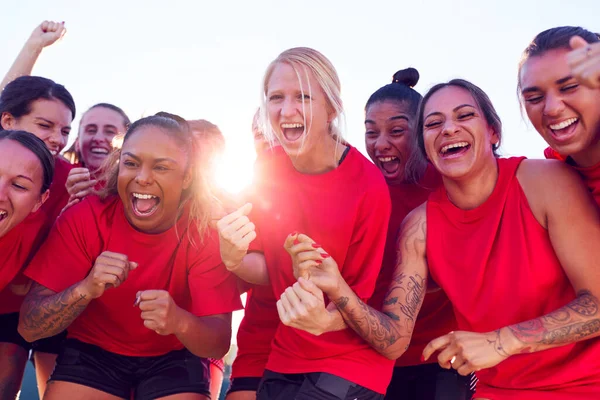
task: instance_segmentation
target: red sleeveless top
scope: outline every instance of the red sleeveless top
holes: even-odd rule
[[[480,206],[471,210],[461,210],[450,202],[443,186],[430,196],[427,206],[427,257],[431,276],[447,294],[453,306],[460,331],[487,332],[542,316],[563,306],[575,298],[575,293],[555,254],[547,230],[540,225],[534,216],[516,175],[521,158],[498,159],[499,174],[496,186],[488,199]],[[561,398],[583,398],[580,390],[600,394],[600,340],[592,339],[539,352],[512,356],[495,367],[477,372],[479,380],[476,397],[495,399],[537,399],[552,398],[543,393],[533,395],[534,391],[552,391],[553,395],[570,393],[576,390],[576,395]]]
[[[592,194],[596,203],[600,205],[600,163],[590,167],[580,167],[573,165],[569,163],[568,159],[562,156],[554,150],[549,147],[545,149],[544,154],[547,159],[555,159],[563,161],[568,163],[571,167],[577,171],[584,181],[589,190]]]

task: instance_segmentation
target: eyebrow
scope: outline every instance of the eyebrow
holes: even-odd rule
[[[452,111],[455,112],[462,108],[466,107],[470,107],[475,108],[475,106],[468,104],[465,103],[454,108]],[[433,115],[440,115],[443,113],[439,112],[433,112],[429,114],[423,119],[426,119]]]
[[[521,92],[523,94],[531,92],[536,92],[542,90],[540,88],[536,86],[531,86],[533,87],[528,87],[523,89]],[[568,81],[574,78],[570,75],[567,76],[559,79],[554,82],[558,85],[559,85],[563,84]]]
[[[179,163],[175,160],[171,158],[167,157],[161,157],[163,158],[158,158],[153,161],[156,163],[165,161],[175,163]],[[141,161],[141,159],[137,156],[129,152],[124,152],[123,155],[129,156],[139,161]]]
[[[18,175],[17,178],[22,178],[27,180],[33,183],[33,179],[30,178],[30,177],[23,175]]]
[[[403,115],[398,115],[388,118],[388,121],[398,120],[403,119],[407,121],[409,121],[408,117],[407,117]],[[366,119],[365,121],[365,125],[367,123],[376,124],[376,122],[372,120],[368,119]]]

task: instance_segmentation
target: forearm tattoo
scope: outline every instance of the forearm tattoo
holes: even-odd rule
[[[24,302],[24,308],[25,312],[21,317],[21,321],[24,328],[29,331],[36,337],[48,337],[53,336],[65,330],[85,309],[89,303],[89,299],[84,295],[77,295],[75,292],[75,285],[68,288],[62,292],[51,295],[47,295],[52,291],[42,286],[34,283]]]
[[[389,289],[384,301],[383,311],[379,312],[366,304],[355,295],[351,297],[341,297],[334,302],[348,325],[374,348],[380,351],[384,351],[402,338],[409,338],[413,331],[415,322],[426,291],[426,279],[418,274],[407,275],[403,272],[403,262],[407,262],[403,254],[418,253],[418,247],[424,243],[424,237],[425,221],[423,220],[405,228],[406,232],[403,236],[395,272]],[[407,342],[404,350],[409,346]]]
[[[576,342],[596,335],[600,330],[600,317],[598,313],[598,300],[589,290],[583,290],[577,293],[577,298],[565,306],[542,317],[507,327],[520,342],[532,346],[526,348],[524,352],[536,351],[536,346],[561,345]]]

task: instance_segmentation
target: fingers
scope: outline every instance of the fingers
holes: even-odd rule
[[[140,298],[141,302],[147,302],[160,299],[164,299],[170,297],[170,295],[167,291],[163,290],[146,290],[142,291],[138,291],[137,296]]]
[[[463,359],[458,360],[458,354],[457,350],[454,345],[449,345],[442,350],[438,355],[438,364],[443,368],[447,369],[451,369],[455,364],[458,368],[464,363]]]
[[[284,307],[281,300],[278,300],[276,303],[277,310],[281,321],[284,325],[289,326],[290,322],[290,319],[287,313],[287,311]]]
[[[61,214],[74,205],[80,202],[80,199],[73,196],[70,196],[68,203],[65,206],[61,211]]]
[[[428,360],[433,353],[446,347],[450,344],[450,335],[445,335],[435,339],[428,343],[428,344],[423,351],[423,361]]]
[[[324,296],[322,290],[317,287],[312,281],[305,279],[301,277],[301,278],[298,279],[298,283],[302,289],[307,292],[312,294],[316,299],[320,301],[324,301]],[[304,302],[303,297],[299,295]],[[296,287],[294,284],[294,289],[296,289]]]
[[[246,203],[235,211],[221,218],[217,224],[219,227],[223,226],[223,227],[231,225],[235,221],[242,217],[249,215],[252,209],[252,203]]]
[[[572,49],[576,49],[585,47],[589,44],[586,40],[579,36],[574,36],[570,39],[569,44]]]
[[[581,83],[591,88],[600,88],[600,43],[596,43],[588,44],[582,37],[575,36],[570,39],[570,45],[573,50],[567,54],[567,61],[571,70],[572,75]]]

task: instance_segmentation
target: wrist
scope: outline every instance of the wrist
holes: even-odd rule
[[[177,306],[176,305],[175,314],[175,319],[176,323],[175,328],[173,333],[177,336],[185,335],[188,332],[190,324],[189,323],[189,318],[190,314],[186,311]]]
[[[33,53],[39,55],[44,47],[42,43],[38,41],[29,39],[24,46],[24,50],[28,53]]]
[[[88,287],[86,283],[86,279],[85,279],[81,281],[74,287],[74,294],[75,294],[77,298],[84,298],[90,300],[94,299],[96,297],[94,297],[92,292]]]
[[[521,342],[513,333],[510,327],[504,327],[499,330],[499,336],[500,342],[505,352],[510,356],[524,352],[525,347],[525,343]]]

